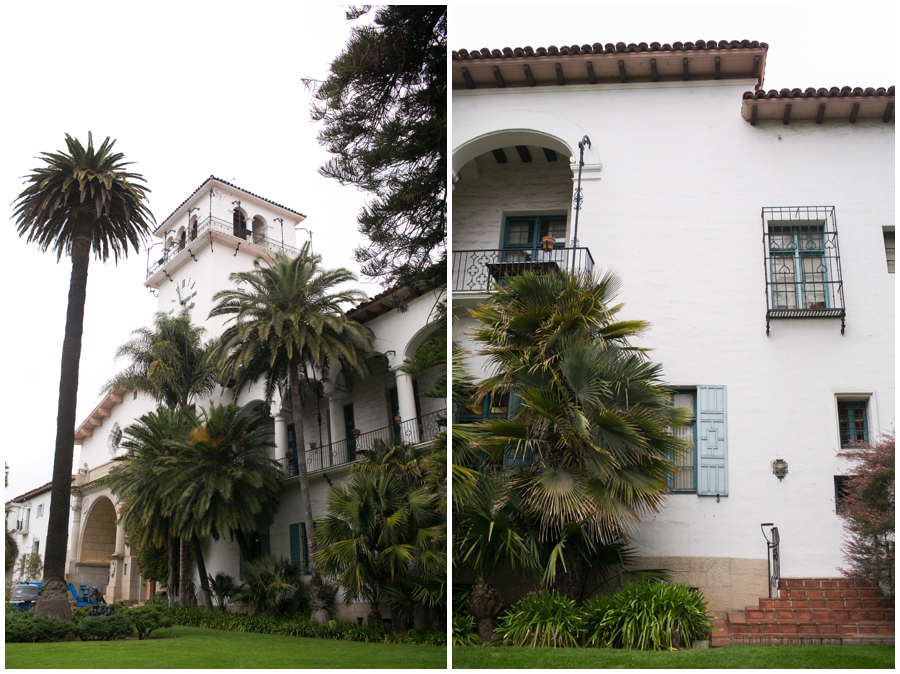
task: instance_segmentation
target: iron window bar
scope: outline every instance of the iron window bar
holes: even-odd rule
[[[788,207],[764,207],[761,212],[763,236],[767,310],[766,317],[766,334],[770,332],[771,319],[812,318],[840,318],[842,335],[845,330],[845,308],[836,222],[834,206],[792,206]]]
[[[452,251],[452,270],[453,292],[489,292],[506,278],[520,275],[527,272],[538,273],[555,273],[568,269],[572,269],[592,273],[594,261],[589,249],[584,247],[570,248],[557,247],[548,251],[538,248],[518,248]]]

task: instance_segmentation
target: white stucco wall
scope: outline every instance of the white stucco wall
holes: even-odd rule
[[[12,501],[6,504],[7,513],[6,522],[7,530],[14,531],[19,550],[16,563],[23,554],[32,553],[35,541],[39,542],[38,554],[43,562],[46,551],[47,535],[51,496],[50,489],[18,502]],[[5,573],[6,582],[19,581],[19,575],[15,568]],[[27,529],[17,529],[17,521],[24,520],[29,509]],[[69,519],[71,527],[71,512]]]
[[[732,82],[521,89],[453,92],[454,153],[464,159],[468,147],[512,146],[510,139],[528,129],[555,137],[573,148],[585,133],[593,144],[585,155],[584,203],[579,226],[580,245],[589,247],[599,270],[614,269],[623,280],[623,319],[647,319],[653,326],[637,344],[653,348],[651,358],[663,364],[666,381],[676,386],[719,385],[727,386],[729,495],[720,499],[674,494],[663,512],[648,516],[633,538],[643,555],[765,558],[766,547],[758,524],[774,521],[781,531],[783,576],[835,576],[841,561],[841,522],[834,512],[833,477],[846,473],[846,459],[838,454],[836,394],[858,392],[870,395],[869,422],[871,436],[894,428],[894,278],[887,270],[881,228],[894,225],[894,124],[873,120],[816,123],[808,121],[746,123],[740,116],[741,94],[753,88],[749,82]],[[769,337],[765,331],[766,298],[760,211],[764,206],[835,205],[847,318],[846,335],[836,319],[773,321]],[[496,165],[488,154],[474,173],[460,158],[454,192],[453,250],[462,250],[498,240],[505,215],[570,205],[572,172],[566,195],[528,189],[529,202],[521,194],[541,169],[555,186],[560,169],[545,163]],[[790,473],[779,483],[768,464],[777,457],[788,460]],[[471,319],[456,320],[456,337],[465,347]]]

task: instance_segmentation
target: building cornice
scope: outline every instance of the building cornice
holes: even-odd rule
[[[76,430],[75,433],[75,445],[82,445],[85,438],[92,436],[95,429],[101,426],[104,420],[110,416],[113,408],[124,400],[124,395],[129,392],[126,389],[116,388],[105,395],[100,402]]]

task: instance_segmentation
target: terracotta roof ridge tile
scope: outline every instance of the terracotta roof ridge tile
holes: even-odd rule
[[[558,47],[554,46],[534,48],[530,46],[496,49],[483,48],[470,51],[462,49],[452,51],[452,61],[460,61],[525,57],[564,56],[584,54],[652,52],[715,50],[768,49],[768,43],[744,39],[746,40],[699,40],[695,42],[678,42],[662,44],[658,42],[641,42],[637,44],[620,42],[603,44],[599,43]]]
[[[895,93],[895,86],[886,87],[852,88],[848,86],[841,87],[821,88],[816,89],[811,87],[804,90],[798,88],[775,90],[775,89],[746,92],[742,95],[744,100],[758,100],[792,98],[829,98],[852,97],[893,97]]]
[[[52,488],[52,481],[24,493],[11,499],[9,502],[19,502],[48,491]],[[73,475],[71,479],[74,481],[76,477]]]

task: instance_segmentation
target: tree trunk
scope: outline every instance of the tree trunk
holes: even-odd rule
[[[175,605],[175,601],[177,585],[177,567],[179,543],[179,539],[175,537],[170,537],[168,549],[169,561],[169,569],[167,585],[167,593],[168,605],[171,607]]]
[[[310,595],[311,616],[312,620],[321,624],[327,622],[330,617],[326,607],[324,587],[323,581],[318,572],[314,557],[316,551],[313,533],[313,523],[307,466],[304,454],[306,445],[302,422],[302,406],[300,392],[299,360],[295,355],[291,360],[289,366],[289,380],[291,393],[292,411],[298,457],[298,470],[301,493],[301,500],[304,518],[309,553],[310,569],[312,577],[309,585]]]
[[[502,603],[500,598],[496,591],[481,578],[471,592],[466,607],[470,615],[476,620],[479,637],[483,643],[487,643],[493,638],[494,626],[494,618],[500,610]]]
[[[71,622],[72,616],[67,594],[64,604],[56,597],[59,584],[49,582],[55,579],[67,590],[65,579],[72,476],[74,438],[76,419],[76,408],[86,293],[92,234],[93,217],[86,212],[78,216],[72,241],[71,256],[72,262],[64,338],[61,359],[55,451],[44,563],[44,575],[46,592],[42,592],[36,603],[35,617],[52,616]]]
[[[179,606],[188,606],[188,596],[187,587],[188,583],[187,564],[187,551],[184,539],[179,539]]]
[[[201,594],[205,610],[211,611],[213,607],[207,572],[200,542],[197,537],[192,537],[191,540],[198,571],[202,593]]]

